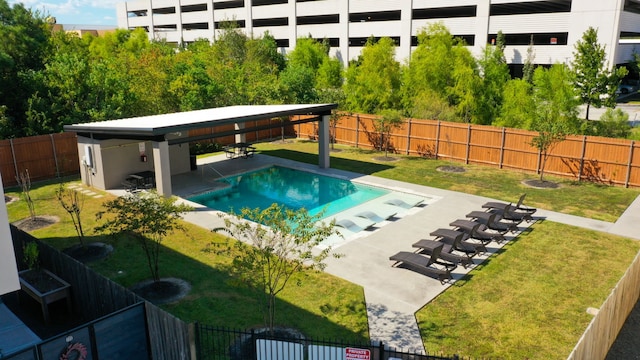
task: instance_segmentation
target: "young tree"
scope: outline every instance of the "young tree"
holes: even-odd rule
[[[159,256],[162,240],[169,234],[176,230],[185,231],[179,220],[182,214],[191,210],[191,207],[183,204],[175,204],[177,198],[166,198],[154,192],[141,192],[133,194],[128,194],[106,202],[103,206],[105,210],[97,213],[97,218],[102,219],[106,213],[111,214],[104,223],[96,228],[96,231],[114,234],[128,234],[134,237],[139,243],[146,255],[149,268],[152,277],[155,282],[160,281],[159,268]]]
[[[385,158],[389,157],[388,156],[389,143],[390,137],[390,133],[392,130],[401,126],[403,122],[402,116],[400,111],[391,109],[385,109],[380,112],[374,123],[377,131],[380,135],[380,147],[384,146],[385,154]]]
[[[544,181],[543,177],[547,159],[554,146],[563,141],[568,134],[577,133],[580,124],[577,119],[578,103],[575,90],[571,82],[571,77],[566,66],[561,64],[554,64],[550,69],[538,68],[534,74],[534,80],[535,88],[534,93],[535,117],[530,128],[540,133],[532,139],[531,145],[537,148],[541,154],[542,160],[540,167],[540,181]]]
[[[36,219],[35,204],[32,197],[30,195],[31,184],[30,177],[28,169],[25,169],[25,171],[20,173],[19,176],[16,176],[16,180],[22,191],[22,196],[26,203],[30,213],[30,217],[31,221],[35,221]]]
[[[616,95],[615,92],[622,78],[628,73],[627,69],[623,67],[611,70],[608,64],[605,64],[606,56],[605,47],[598,43],[597,29],[590,27],[583,34],[582,39],[575,44],[574,58],[571,65],[574,76],[574,83],[578,91],[579,98],[586,107],[586,114],[585,118],[589,121],[589,110],[592,105],[598,108],[603,106],[610,107],[615,106]]]
[[[84,247],[84,233],[82,225],[81,214],[84,203],[84,195],[73,189],[66,188],[62,182],[56,192],[56,197],[61,205],[71,217],[81,246]]]
[[[322,262],[331,254],[331,247],[321,250],[313,249],[326,238],[335,233],[334,223],[319,222],[322,213],[312,216],[304,209],[295,211],[274,203],[264,210],[243,208],[239,214],[223,215],[226,228],[218,228],[213,231],[225,231],[238,240],[228,249],[233,255],[233,273],[243,283],[259,291],[259,296],[263,297],[261,302],[265,323],[272,332],[275,326],[276,302],[277,295],[284,290],[293,276],[307,270],[322,270],[327,265]]]

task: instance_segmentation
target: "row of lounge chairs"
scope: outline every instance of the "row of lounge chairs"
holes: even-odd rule
[[[467,214],[465,219],[457,219],[449,224],[453,229],[440,228],[429,234],[435,239],[422,239],[414,243],[415,252],[401,251],[390,257],[394,267],[400,266],[437,279],[443,284],[453,280],[451,272],[459,265],[466,268],[474,264],[473,257],[487,252],[486,245],[493,241],[500,243],[506,242],[505,233],[518,231],[518,225],[523,221],[531,222],[536,209],[524,206],[523,202],[526,194],[523,194],[516,205],[510,203],[494,202],[487,202],[482,207],[486,211],[473,211]]]

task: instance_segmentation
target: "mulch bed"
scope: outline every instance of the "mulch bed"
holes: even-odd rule
[[[377,161],[387,162],[398,161],[399,159],[395,157],[387,156],[380,156],[372,158]]]
[[[175,302],[183,298],[190,292],[191,288],[190,284],[184,280],[175,278],[162,278],[158,281],[148,280],[137,284],[129,289],[146,300],[156,305],[160,305]]]
[[[560,184],[553,182],[545,180],[535,179],[530,179],[526,180],[523,180],[522,183],[523,184],[530,187],[541,189],[555,189],[560,187]]]
[[[466,171],[466,169],[460,166],[446,165],[444,166],[440,166],[436,168],[437,171],[455,173],[462,173]]]
[[[92,243],[84,244],[84,246],[80,244],[75,245],[69,248],[63,250],[64,253],[77,260],[83,263],[88,263],[97,261],[106,258],[113,250],[112,246],[104,243],[98,242],[94,242]]]
[[[43,215],[41,216],[37,216],[33,219],[29,218],[23,219],[15,222],[12,224],[19,229],[28,232],[36,230],[47,227],[56,223],[61,220],[56,216]]]

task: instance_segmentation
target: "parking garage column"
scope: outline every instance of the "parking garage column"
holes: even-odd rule
[[[318,130],[319,162],[319,168],[330,168],[330,133],[329,129],[330,123],[330,114],[322,115],[321,119],[319,122]]]
[[[155,173],[156,189],[158,193],[166,197],[171,197],[172,192],[169,146],[167,140],[160,142],[154,141],[152,142],[153,148],[153,154]]]

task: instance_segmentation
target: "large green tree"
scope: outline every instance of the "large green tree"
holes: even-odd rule
[[[423,117],[434,118],[434,115],[443,120],[459,121],[461,119],[470,123],[475,114],[477,93],[480,79],[478,74],[476,61],[462,41],[456,39],[441,22],[431,24],[417,33],[418,45],[412,53],[408,63],[403,67],[402,99],[403,109],[406,114],[413,117]]]
[[[612,70],[606,62],[606,50],[604,46],[598,43],[598,37],[597,30],[590,26],[583,34],[582,39],[575,44],[574,58],[571,65],[574,76],[574,84],[578,91],[579,98],[586,107],[586,114],[585,118],[589,121],[589,112],[591,105],[599,108],[603,106],[610,107],[615,106],[616,95],[616,91],[621,79],[628,73],[626,68],[621,67]]]
[[[346,105],[349,110],[353,111],[373,114],[385,109],[400,109],[400,99],[399,92],[401,83],[400,72],[400,65],[395,59],[395,44],[391,38],[384,37],[377,41],[370,39],[362,50],[362,53],[357,64],[352,64],[347,70],[345,83]]]
[[[21,3],[17,3],[10,6],[6,0],[0,0],[0,54],[0,106],[4,109],[3,114],[0,118],[0,137],[4,138],[24,136],[28,128],[25,115],[29,107],[29,100],[35,92],[42,91],[41,78],[32,73],[44,69],[44,60],[49,52],[50,25],[43,14],[28,9]]]
[[[509,71],[504,54],[505,42],[503,32],[499,32],[497,38],[496,44],[486,48],[479,62],[481,76],[480,87],[476,97],[477,106],[475,122],[481,124],[490,124],[498,118],[503,99],[503,93],[505,85],[510,78]]]
[[[493,123],[494,126],[501,126],[513,128],[521,128],[526,129],[532,127],[532,123],[535,116],[535,105],[533,95],[533,85],[524,79],[511,79],[505,85],[503,91],[503,100],[498,117]]]

